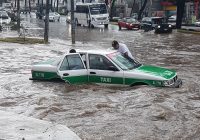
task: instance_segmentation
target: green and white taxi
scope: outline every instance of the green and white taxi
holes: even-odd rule
[[[36,64],[32,66],[32,80],[55,80],[60,79],[70,84],[92,83],[109,84],[127,85],[131,86],[138,85],[149,85],[161,87],[179,87],[182,85],[182,81],[177,77],[177,73],[173,70],[155,66],[147,65],[139,64],[141,63],[135,61],[131,61],[126,58],[118,52],[114,50],[96,51],[98,50],[85,50],[83,51],[79,50],[75,53],[68,53],[58,58],[52,59]]]

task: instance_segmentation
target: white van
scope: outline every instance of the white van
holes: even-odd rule
[[[0,11],[0,25],[5,24],[9,24],[11,21],[11,19],[8,15],[6,11]]]
[[[104,3],[77,3],[76,5],[76,9],[74,14],[75,18],[75,20],[76,24],[80,24],[84,26],[92,27],[99,25],[104,25],[106,29],[107,27],[108,29],[109,19],[109,15],[106,4]]]

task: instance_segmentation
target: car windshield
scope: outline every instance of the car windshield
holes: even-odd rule
[[[126,58],[122,55],[120,54],[122,53],[117,52],[116,53],[112,53],[107,55],[110,59],[122,69],[125,70],[130,70],[138,67],[142,65],[138,62],[133,60],[130,60]]]
[[[152,18],[152,22],[155,24],[159,24],[164,23],[164,18]]]
[[[8,14],[4,11],[0,11],[0,18],[4,19],[8,19]]]
[[[135,19],[131,18],[126,20],[128,21],[126,22],[131,23],[136,23],[138,21]]]
[[[54,16],[56,14],[52,13],[49,13],[49,16]]]
[[[93,4],[95,5],[90,5],[89,7],[91,15],[105,14],[107,13],[107,9],[105,4]]]

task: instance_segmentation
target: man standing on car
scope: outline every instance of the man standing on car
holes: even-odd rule
[[[130,60],[134,60],[134,58],[126,45],[122,43],[118,43],[115,39],[113,42],[112,40],[112,46],[115,50],[119,50],[117,51],[119,52],[125,57]]]

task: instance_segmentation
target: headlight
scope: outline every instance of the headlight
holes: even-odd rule
[[[172,80],[163,81],[163,85],[165,86],[169,86],[173,84],[174,84],[174,79],[170,79]]]
[[[161,26],[158,26],[159,29]]]
[[[172,26],[173,25],[169,25],[170,29]]]
[[[168,81],[163,81],[163,85],[165,86],[169,86],[169,85]]]
[[[133,26],[133,24],[130,24],[130,26]]]

